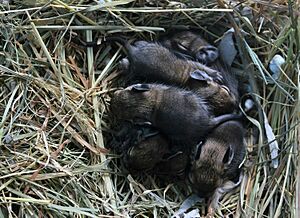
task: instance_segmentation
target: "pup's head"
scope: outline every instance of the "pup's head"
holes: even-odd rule
[[[135,171],[150,170],[158,163],[162,160],[164,155],[168,152],[168,144],[167,140],[160,134],[158,134],[147,138],[135,145],[129,148],[127,152],[124,156],[123,160],[126,167],[130,171]]]
[[[136,119],[134,118],[145,120],[143,121],[151,120],[151,116],[155,110],[155,106],[157,103],[157,99],[160,94],[163,90],[164,86],[159,87],[158,89],[157,85],[151,84],[135,84],[130,86],[125,89],[116,91],[113,96],[111,102],[111,109],[114,115],[115,115],[119,118],[124,119]]]
[[[183,31],[176,34],[172,37],[164,42],[165,46],[189,55],[201,63],[205,64],[209,64],[213,62],[219,57],[219,53],[217,48],[211,45],[198,34],[196,34],[190,31]]]
[[[197,91],[202,97],[206,98],[212,108],[214,109],[215,115],[230,113],[234,110],[238,103],[237,102],[236,96],[230,91],[228,87],[224,85],[220,85],[220,84],[216,82],[209,76],[203,71],[197,70],[191,73],[190,72],[190,77],[187,83],[188,86],[192,89]]]
[[[189,173],[188,178],[194,190],[201,196],[205,197],[209,197],[213,193],[215,189],[219,187],[223,182],[224,173],[228,168],[233,159],[234,152],[231,146],[226,144],[222,141],[212,138],[208,138],[203,144],[199,145],[196,153]]]

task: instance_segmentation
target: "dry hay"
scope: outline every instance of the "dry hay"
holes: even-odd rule
[[[299,217],[298,210],[299,185],[296,179],[300,175],[297,162],[299,141],[297,129],[299,125],[299,57],[300,43],[298,18],[299,14],[299,4],[282,1],[248,1],[235,7],[228,6],[225,1],[204,1],[200,4],[195,1],[186,1],[185,5],[177,2],[167,1],[101,1],[34,1],[14,1],[9,5],[1,5],[0,20],[0,46],[1,116],[0,135],[1,139],[0,160],[0,217],[11,217],[171,217],[191,191],[180,184],[164,183],[150,175],[130,176],[122,172],[118,164],[118,157],[110,153],[104,148],[108,140],[110,119],[107,115],[107,107],[110,99],[109,94],[118,86],[122,86],[122,80],[118,74],[117,61],[125,55],[121,47],[103,44],[97,48],[85,48],[78,39],[91,40],[112,34],[122,34],[131,39],[155,39],[169,29],[191,27],[198,29],[216,43],[228,28],[235,26],[237,38],[236,44],[240,54],[234,64],[234,70],[241,80],[249,81],[252,91],[257,98],[266,114],[280,147],[278,168],[274,169],[271,164],[269,147],[264,137],[260,137],[258,143],[248,142],[248,152],[245,164],[245,176],[240,187],[223,198],[216,216],[229,215],[252,217]],[[274,83],[266,82],[269,73],[267,67],[274,54],[280,54],[287,60],[279,79]],[[259,120],[252,120],[263,132],[264,124],[261,113]],[[201,213],[205,214],[205,204],[198,204]],[[239,31],[243,29],[248,34],[244,37]],[[252,10],[253,16],[247,16],[247,11]]]

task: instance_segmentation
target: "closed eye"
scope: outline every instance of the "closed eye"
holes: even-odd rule
[[[229,95],[230,91],[229,88],[227,86],[223,85],[220,86],[224,89],[226,89],[224,90],[228,92]]]
[[[183,50],[186,51],[188,51],[188,48],[183,45],[184,44],[178,43],[178,47]]]

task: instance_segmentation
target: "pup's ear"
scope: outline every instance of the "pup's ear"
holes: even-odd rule
[[[206,72],[198,70],[196,70],[192,72],[191,71],[190,76],[191,78],[196,80],[204,82],[207,81],[212,81],[212,79]]]
[[[132,91],[141,92],[149,91],[150,89],[150,88],[149,84],[134,84],[136,85],[132,85],[131,88]]]
[[[210,46],[205,46],[201,47],[201,48],[195,55],[198,61],[202,63],[207,64],[214,62],[219,56],[219,53],[217,48],[209,45]]]
[[[225,165],[225,167],[228,167],[232,161],[234,156],[234,152],[231,145],[230,145],[226,151],[226,152],[223,158],[223,162]]]

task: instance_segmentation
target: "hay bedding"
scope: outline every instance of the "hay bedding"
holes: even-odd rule
[[[233,26],[248,33],[245,37],[249,46],[243,40],[244,36],[237,31],[238,36],[236,42],[239,54],[234,63],[234,72],[239,76],[239,80],[248,81],[252,91],[265,112],[279,144],[279,165],[276,169],[272,167],[268,142],[262,133],[257,143],[253,143],[253,139],[249,137],[247,159],[244,166],[245,176],[240,187],[223,198],[216,216],[277,217],[299,217],[298,210],[299,185],[296,178],[299,173],[297,159],[298,155],[299,97],[299,27],[298,23],[299,3],[276,1],[251,1],[229,7],[225,1],[190,1],[183,3],[167,1],[114,1],[110,2],[98,1],[14,1],[1,5],[0,40],[1,119],[0,132],[1,141],[0,158],[0,217],[171,217],[191,191],[183,185],[163,182],[153,176],[147,175],[136,176],[126,175],[120,168],[117,156],[106,151],[105,145],[109,143],[110,127],[114,122],[107,114],[110,93],[125,83],[118,73],[118,60],[124,56],[122,48],[104,44],[95,49],[86,49],[77,39],[94,40],[104,35],[121,34],[131,39],[154,40],[166,30],[187,27],[197,28],[211,41],[218,41],[224,32]],[[269,71],[267,66],[275,54],[281,54],[285,59],[279,79],[274,82],[267,82]],[[259,120],[251,120],[264,132],[263,116],[260,112]],[[205,214],[205,204],[197,204],[201,214]],[[225,6],[234,10],[231,14]]]

